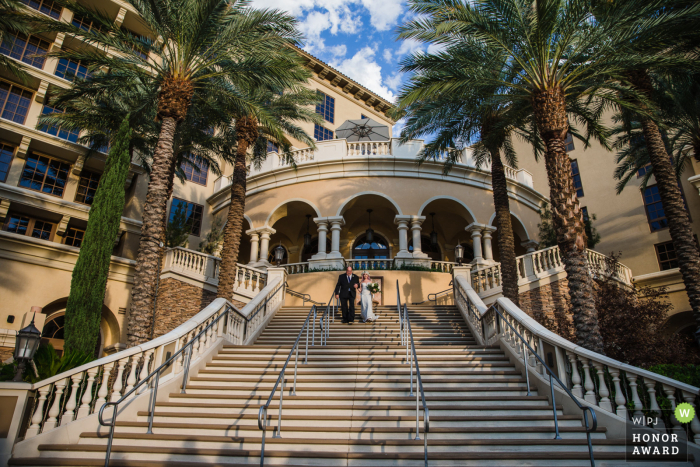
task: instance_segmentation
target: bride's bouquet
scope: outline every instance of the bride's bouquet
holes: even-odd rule
[[[375,282],[368,284],[367,289],[373,294],[377,294],[381,292],[381,290],[378,283]]]

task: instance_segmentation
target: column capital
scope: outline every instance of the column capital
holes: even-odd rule
[[[537,250],[538,246],[539,246],[539,242],[531,239],[521,243],[522,247],[526,248],[527,252],[527,253],[531,253]]]
[[[253,229],[250,229],[244,232],[252,238],[257,239],[259,238],[259,234],[257,230]]]
[[[246,233],[247,234],[252,236],[254,234],[263,235],[267,234],[268,238],[271,235],[276,233],[276,230],[268,226],[265,226],[261,227],[247,230]]]
[[[343,216],[335,216],[331,217],[327,217],[325,218],[330,225],[331,223],[331,229],[336,228],[345,225],[345,221]]]
[[[329,222],[327,217],[316,217],[312,219],[319,228],[322,226],[327,226]]]
[[[482,229],[482,233],[485,238],[490,238],[492,233],[498,230],[496,229],[498,228],[491,226],[487,226]]]
[[[476,230],[480,233],[488,227],[487,225],[474,222],[470,224],[464,229],[468,232],[470,232],[473,234]]]
[[[400,222],[407,222],[414,223],[418,222],[420,223],[424,222],[426,218],[425,216],[411,215],[396,215],[394,221],[396,225]]]

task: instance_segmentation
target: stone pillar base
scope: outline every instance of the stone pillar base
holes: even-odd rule
[[[309,259],[309,271],[320,270],[324,270],[343,271],[345,268],[345,262],[343,258],[328,258],[316,259],[313,258]]]

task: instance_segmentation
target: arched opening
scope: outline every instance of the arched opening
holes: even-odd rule
[[[430,237],[422,235],[421,238],[421,251],[429,256],[431,260],[436,261],[442,261],[443,256],[439,244],[432,244],[430,238]],[[413,242],[412,237],[409,242],[408,251],[413,253]]]
[[[352,249],[352,259],[389,259],[389,251],[388,242],[381,236],[375,233],[374,234],[371,242],[368,240],[366,235],[360,236],[355,242]]]
[[[521,256],[526,254],[527,249],[521,245],[528,240],[528,235],[526,230],[522,223],[518,218],[511,214],[511,223],[513,231],[515,256]],[[500,262],[499,237],[499,232],[498,230],[493,233],[492,246],[494,261]],[[491,226],[496,226],[495,214],[491,222]]]
[[[51,344],[58,355],[62,356],[64,351],[65,335],[65,311],[55,313],[48,317],[42,330],[41,340],[41,344]],[[94,353],[95,357],[98,357],[103,345],[103,339],[102,330],[99,331],[97,341]]]
[[[274,265],[274,248],[281,244],[285,249],[285,257],[284,264],[296,263],[302,261],[304,246],[304,235],[308,233],[313,236],[317,236],[317,228],[312,219],[320,216],[314,206],[307,202],[299,200],[293,200],[279,206],[270,215],[266,224],[273,228],[276,232],[271,236],[269,244],[268,261]],[[310,254],[316,254],[317,250]]]
[[[434,260],[439,261],[456,261],[455,254],[455,247],[460,243],[464,248],[462,263],[473,261],[473,251],[471,235],[464,229],[470,224],[477,221],[464,203],[456,199],[443,197],[438,197],[426,202],[419,213],[426,218],[422,225],[422,233],[427,235],[421,237],[421,250]],[[434,231],[438,241],[436,246],[431,244],[430,238]],[[412,248],[412,240],[409,232],[409,244]]]
[[[318,237],[313,237],[309,245],[303,248],[301,258],[301,262],[307,262],[313,256],[319,252],[319,241]],[[330,253],[331,249],[330,240],[328,237],[326,240],[326,253]]]

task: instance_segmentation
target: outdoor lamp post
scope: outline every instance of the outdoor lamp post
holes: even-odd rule
[[[14,359],[19,363],[18,368],[13,380],[15,382],[22,382],[22,373],[26,365],[26,362],[32,359],[39,345],[41,338],[41,333],[34,325],[34,317],[29,325],[18,332],[16,338],[16,345],[14,353]]]
[[[372,228],[371,227],[371,213],[374,211],[371,209],[367,209],[368,217],[368,228],[366,231],[366,242],[371,244],[373,241],[373,236],[374,232]]]
[[[283,259],[285,251],[284,246],[283,248],[280,241],[280,244],[275,249],[275,261],[277,266],[279,267]]]
[[[455,248],[455,258],[459,266],[460,265],[461,267],[464,248],[459,242]]]

